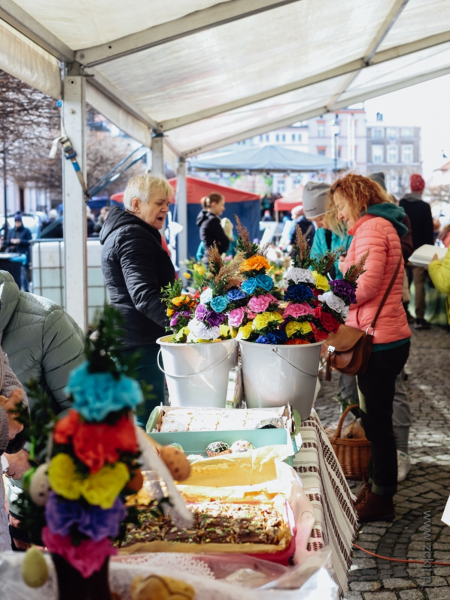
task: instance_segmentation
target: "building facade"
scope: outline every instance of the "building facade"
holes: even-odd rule
[[[383,171],[385,176],[387,191],[399,197],[403,196],[409,189],[410,174],[422,172],[421,143],[421,128],[414,126],[399,126],[385,123],[382,114],[378,113],[376,122],[367,124],[367,174]]]

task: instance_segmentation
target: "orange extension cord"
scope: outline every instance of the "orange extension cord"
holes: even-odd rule
[[[412,560],[402,559],[397,559],[385,557],[374,553],[369,551],[358,545],[354,543],[353,546],[358,549],[374,557],[393,562],[412,563],[423,564],[427,564],[439,566],[450,566],[450,563],[429,561]]]

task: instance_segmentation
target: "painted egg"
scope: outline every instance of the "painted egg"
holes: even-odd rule
[[[48,477],[48,464],[41,464],[36,470],[31,480],[29,491],[31,498],[36,505],[41,506],[45,505],[51,492],[51,488]]]
[[[141,470],[136,470],[138,471],[135,471],[132,477],[128,483],[126,487],[126,491],[129,492],[137,493],[143,486],[143,476]]]
[[[41,551],[34,547],[30,547],[26,552],[23,559],[21,569],[23,580],[29,587],[36,588],[43,586],[46,582],[48,578],[48,567],[44,557]]]
[[[161,451],[161,458],[169,470],[172,476],[175,480],[180,482],[185,480],[189,477],[191,470],[191,466],[185,455],[176,448],[170,446],[166,446]]]
[[[246,440],[238,440],[232,444],[231,449],[233,453],[242,453],[254,449],[254,445],[250,442]]]

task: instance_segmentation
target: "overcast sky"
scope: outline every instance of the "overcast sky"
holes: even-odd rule
[[[396,125],[422,126],[422,149],[423,171],[426,180],[430,177],[433,170],[438,168],[450,160],[450,74],[446,76],[397,91],[365,102],[368,122],[375,121],[377,111],[383,114],[385,123]],[[447,155],[448,159],[442,158],[442,150]]]

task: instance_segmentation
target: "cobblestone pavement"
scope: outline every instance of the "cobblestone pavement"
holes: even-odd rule
[[[440,520],[450,492],[450,334],[442,328],[434,327],[429,331],[414,332],[411,353],[406,368],[408,379],[405,385],[411,405],[413,422],[409,445],[412,467],[407,479],[399,485],[398,492],[394,499],[396,506],[396,519],[392,522],[374,522],[360,528],[357,544],[379,555],[400,559],[425,560],[431,556],[426,554],[430,550],[432,561],[450,563],[450,528]],[[450,600],[450,566],[425,566],[421,564],[393,562],[375,558],[359,550],[355,550],[349,581],[350,591],[345,595],[345,600]],[[332,382],[322,382],[322,388],[316,402],[316,410],[324,426],[338,420],[340,407],[333,397],[338,392],[335,378]],[[357,491],[361,484],[351,483],[352,490]]]

